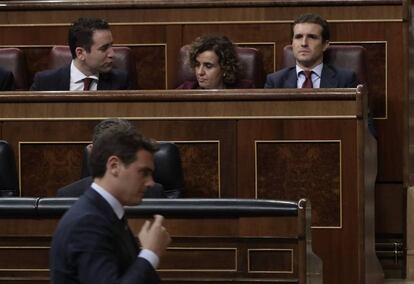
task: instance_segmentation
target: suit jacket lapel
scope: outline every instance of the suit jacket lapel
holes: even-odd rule
[[[128,266],[137,257],[138,251],[138,246],[128,226],[118,219],[112,208],[103,197],[99,195],[96,191],[91,188],[89,188],[84,194],[101,213],[104,216],[114,225],[111,228],[116,236],[117,243],[116,246],[120,249],[122,249],[122,253],[120,253]]]
[[[288,72],[287,74],[287,78],[286,79],[283,87],[286,88],[297,88],[297,80],[296,67],[292,67]]]
[[[338,85],[338,81],[336,77],[336,71],[329,65],[324,63],[322,71],[320,84],[320,88],[336,88]]]
[[[70,64],[64,67],[59,70],[59,76],[57,76],[58,80],[58,82],[56,82],[58,88],[57,88],[60,92],[60,90],[65,91],[70,90]]]
[[[127,224],[124,224],[121,220],[117,220],[117,226],[115,226],[114,231],[118,236],[118,240],[120,245],[124,250],[123,254],[126,258],[127,263],[131,262],[137,257],[138,253],[138,248],[134,237]]]
[[[99,76],[98,84],[97,89],[100,90],[112,90],[112,85],[110,72],[106,73],[100,73]]]

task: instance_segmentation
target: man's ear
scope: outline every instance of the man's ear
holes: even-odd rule
[[[323,51],[323,52],[328,48],[330,44],[329,40],[327,40],[322,44],[324,44]]]
[[[76,47],[75,51],[76,55],[76,59],[77,58],[83,61],[84,59],[85,61],[85,56],[86,50],[84,48],[80,47]]]
[[[121,163],[120,159],[116,156],[110,156],[107,161],[106,165],[106,169],[108,173],[116,177],[119,175],[119,174]]]

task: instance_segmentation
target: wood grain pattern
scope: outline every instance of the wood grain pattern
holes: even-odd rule
[[[341,184],[341,147],[339,142],[310,141],[302,141],[290,142],[287,140],[280,140],[282,141],[256,142],[257,154],[257,198],[262,199],[270,199],[293,200],[299,199],[305,196],[312,202],[313,211],[312,218],[312,225],[320,227],[341,227],[341,194],[340,190]]]
[[[256,179],[255,168],[257,160],[258,197],[274,198],[278,197],[289,198],[307,197],[315,201],[314,225],[321,226],[312,230],[316,252],[324,261],[324,282],[329,283],[381,283],[371,279],[381,277],[374,252],[374,223],[372,214],[363,215],[373,208],[374,197],[373,193],[375,164],[375,145],[366,128],[366,110],[363,106],[366,101],[364,88],[356,89],[316,89],[306,92],[298,90],[249,90],[224,90],[219,92],[137,91],[121,94],[117,92],[104,92],[99,96],[71,93],[44,93],[25,96],[5,93],[0,98],[8,107],[8,111],[22,115],[21,121],[3,119],[2,126],[3,138],[16,143],[20,141],[88,141],[98,114],[127,117],[144,133],[159,140],[176,141],[182,152],[187,191],[185,195],[195,197],[211,197],[220,190],[220,197],[241,198],[255,198]],[[28,144],[33,152],[32,161],[27,150],[20,153],[26,169],[37,162],[43,165],[58,165],[58,158],[65,150],[72,157],[69,147],[59,151],[47,144],[40,150]],[[42,188],[60,180],[62,173],[52,174],[51,168],[31,178]],[[212,233],[203,221],[187,229],[190,236],[195,229],[207,234]],[[255,229],[265,235],[273,226],[285,230],[293,229],[281,224],[270,224]],[[276,149],[273,143],[258,145],[256,158],[255,142],[269,140],[283,141]],[[251,232],[248,226],[238,233],[248,236]],[[235,232],[235,227],[220,228],[229,232]],[[360,277],[372,277],[365,282],[358,282]],[[50,119],[55,115],[73,119]],[[275,175],[271,168],[278,168],[281,175]],[[364,271],[367,260],[367,273],[362,275],[357,271]],[[366,251],[361,251],[360,243],[366,244]],[[280,161],[272,161],[273,156],[281,157]],[[33,119],[33,115],[50,118]],[[149,117],[135,117],[137,113]],[[325,145],[320,141],[332,141]],[[343,195],[338,197],[340,187]],[[308,167],[313,169],[303,173]],[[338,178],[340,169],[342,178]],[[36,188],[31,183],[29,188]],[[301,173],[294,172],[301,169]]]

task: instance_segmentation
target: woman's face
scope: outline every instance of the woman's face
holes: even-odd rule
[[[205,51],[201,53],[196,57],[195,74],[200,88],[205,89],[224,89],[223,76],[223,72],[221,67],[219,63],[219,59],[214,51]]]

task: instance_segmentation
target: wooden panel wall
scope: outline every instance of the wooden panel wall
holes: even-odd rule
[[[366,94],[363,88],[354,89],[268,90],[225,90],[208,94],[201,91],[181,91],[177,90],[159,91],[102,92],[100,97],[92,93],[65,93],[39,93],[28,96],[24,93],[4,94],[0,100],[8,108],[0,109],[2,137],[20,149],[18,157],[20,161],[22,196],[31,195],[36,191],[47,196],[53,195],[59,183],[67,183],[69,179],[79,173],[78,163],[82,147],[89,138],[93,126],[99,117],[118,116],[128,118],[146,134],[159,140],[176,141],[182,152],[187,191],[185,196],[210,197],[292,199],[307,197],[314,201],[312,226],[316,252],[324,262],[324,283],[342,283],[381,284],[381,270],[374,254],[373,190],[376,161],[375,143],[367,130]],[[21,116],[9,119],[4,115],[11,113]]]
[[[387,198],[395,189],[398,196],[405,192],[408,181],[408,43],[407,37],[409,22],[408,16],[409,4],[408,0],[324,1],[278,1],[207,1],[155,1],[125,1],[118,3],[109,1],[91,2],[84,1],[82,5],[68,2],[43,3],[34,1],[22,5],[12,1],[3,1],[5,6],[0,7],[0,47],[19,47],[23,49],[28,59],[28,67],[31,77],[35,71],[44,69],[48,49],[55,44],[66,44],[66,34],[71,21],[80,16],[105,17],[111,23],[115,44],[129,46],[133,49],[137,59],[138,81],[142,89],[173,89],[176,85],[176,59],[179,48],[201,34],[214,32],[227,35],[235,42],[245,46],[252,46],[260,49],[264,55],[266,73],[281,68],[282,48],[290,42],[290,27],[294,18],[305,12],[319,13],[329,21],[331,29],[331,39],[334,44],[360,44],[367,48],[369,77],[369,99],[378,133],[378,147],[377,206],[378,216],[400,216],[405,209],[404,198],[396,200],[393,206],[387,206]],[[396,235],[403,237],[405,229],[401,220],[396,221],[390,218],[386,220],[377,220],[377,235]],[[23,133],[21,137],[15,136],[15,141],[25,141]],[[213,188],[214,195],[220,188]],[[93,126],[88,126],[87,134]],[[89,140],[89,136],[85,134],[85,140]]]

